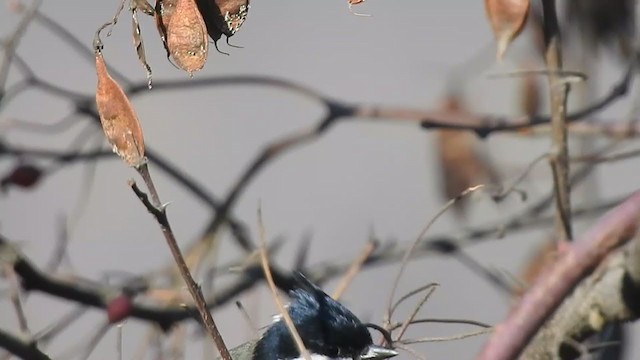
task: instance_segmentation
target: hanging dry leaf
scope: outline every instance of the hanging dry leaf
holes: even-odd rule
[[[497,53],[498,61],[502,58],[508,46],[522,30],[528,15],[530,5],[529,0],[485,0],[485,11],[498,44]]]
[[[469,131],[449,130],[441,129],[436,131],[436,143],[439,163],[441,171],[441,189],[444,200],[448,200],[456,197],[468,188],[488,181],[494,183],[499,182],[499,176],[487,159],[482,156],[478,150],[479,141],[474,133]],[[451,96],[445,100],[441,110],[451,116],[465,116],[465,112],[462,108],[458,98]],[[457,216],[464,217],[467,204],[467,196],[454,204],[454,210]]]
[[[167,31],[172,16],[175,10],[176,0],[156,0],[154,14],[156,25],[162,41],[169,57],[170,54],[169,49],[167,43]]]
[[[206,27],[205,23],[194,0],[177,0],[167,28],[167,48],[177,66],[192,75],[193,72],[202,69],[207,59],[208,49],[208,41]]]
[[[134,110],[123,90],[113,79],[108,73],[104,60],[101,53],[97,52],[95,56],[96,60],[96,71],[98,80],[96,94],[96,103],[102,126],[108,141],[112,145],[113,151],[117,154],[130,166],[138,166],[144,161],[144,143],[142,130]]]

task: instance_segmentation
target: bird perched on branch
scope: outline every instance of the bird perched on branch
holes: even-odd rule
[[[397,355],[396,350],[374,345],[368,329],[355,315],[344,306],[333,299],[301,274],[295,274],[300,286],[290,292],[291,300],[287,310],[310,355],[312,360],[350,359],[357,360],[383,360]],[[248,342],[230,350],[233,360],[286,360],[303,359],[285,323],[281,318],[277,317],[275,321],[264,333],[260,339]]]

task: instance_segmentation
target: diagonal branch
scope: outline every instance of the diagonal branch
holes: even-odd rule
[[[497,326],[493,335],[485,345],[477,360],[504,360],[516,358],[524,349],[527,344],[570,292],[583,279],[614,249],[628,241],[633,233],[640,217],[640,192],[636,192],[621,204],[609,212],[603,217],[585,234],[579,240],[568,245],[567,249],[551,268],[541,274],[530,290],[526,292],[517,305],[503,322]]]

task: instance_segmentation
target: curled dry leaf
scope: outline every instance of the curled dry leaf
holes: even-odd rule
[[[108,141],[112,146],[114,152],[118,155],[130,166],[138,166],[144,161],[144,142],[142,130],[134,110],[123,90],[108,73],[102,54],[97,52],[95,56],[96,60],[96,71],[98,80],[97,84],[96,97],[97,110],[100,116],[102,127]]]
[[[499,176],[488,160],[482,156],[478,149],[479,141],[473,132],[441,129],[436,131],[436,142],[438,158],[441,171],[441,190],[444,200],[455,198],[468,188],[488,181],[494,183],[499,182]],[[463,117],[464,113],[458,98],[452,96],[445,99],[441,109],[451,115],[459,114]],[[464,217],[467,205],[468,196],[456,202],[453,207],[457,216]]]
[[[485,0],[485,10],[493,32],[498,44],[497,59],[501,60],[508,46],[517,36],[521,31],[526,21],[530,5],[529,0]]]
[[[177,66],[190,74],[198,70],[202,69],[206,61],[208,52],[208,41],[205,23],[196,5],[195,0],[177,0],[167,28],[167,47],[170,54]]]

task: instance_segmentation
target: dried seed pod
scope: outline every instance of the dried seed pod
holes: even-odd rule
[[[529,10],[530,4],[529,0],[485,0],[485,10],[493,32],[498,44],[497,55],[498,61],[502,58],[508,46],[517,36],[521,31],[526,21]]]
[[[208,51],[208,41],[206,27],[205,23],[198,9],[194,0],[177,0],[167,29],[167,46],[170,53],[177,66],[190,74],[202,68],[206,62]]]
[[[170,54],[167,43],[167,30],[172,16],[175,10],[176,0],[157,0],[155,4],[155,12],[154,17],[156,22],[156,26],[160,35],[166,51],[169,57]]]
[[[104,60],[100,52],[96,52],[96,71],[98,80],[96,94],[96,103],[103,130],[107,138],[108,142],[112,145],[113,151],[117,154],[130,166],[139,166],[144,160],[144,143],[142,130],[134,110],[123,90],[108,73]]]

